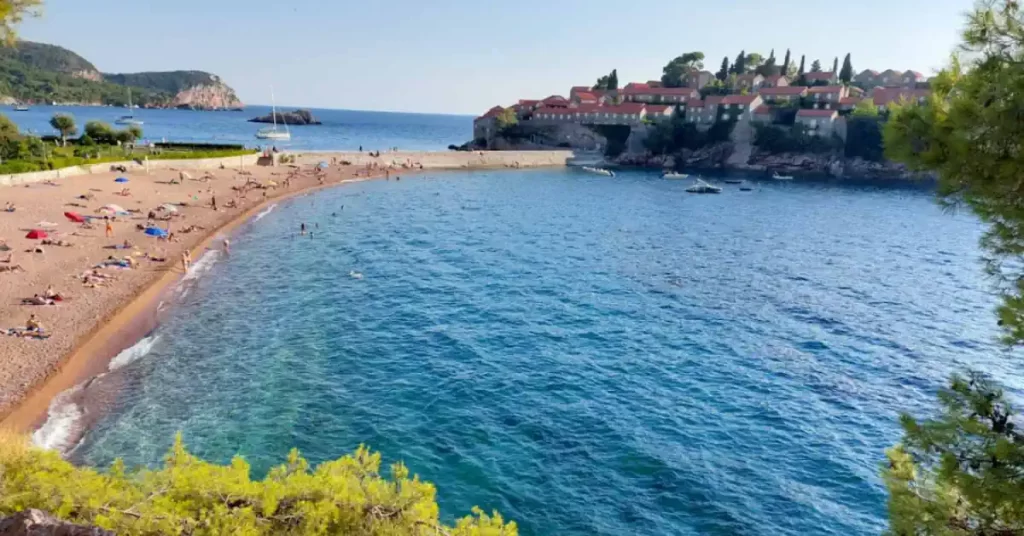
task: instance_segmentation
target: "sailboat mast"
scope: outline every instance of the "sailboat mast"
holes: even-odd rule
[[[272,113],[273,127],[273,131],[276,132],[276,100],[274,94],[273,88],[271,86],[272,102]]]

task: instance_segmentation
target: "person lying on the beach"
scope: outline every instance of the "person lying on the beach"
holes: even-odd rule
[[[55,291],[52,285],[48,285],[43,295],[46,298],[51,299],[57,301],[63,301],[63,296],[59,292]]]
[[[39,306],[52,305],[56,305],[56,301],[36,294],[31,298],[22,298],[22,305],[34,305]]]
[[[134,246],[130,241],[126,239],[122,244],[118,244],[105,246],[105,249],[126,250],[135,248]]]
[[[94,200],[96,196],[95,195],[91,193],[87,193],[87,194],[80,195],[76,197],[77,199],[88,200]]]
[[[117,195],[123,196],[128,197],[126,196],[131,196],[131,193],[129,188],[124,188],[119,192],[114,194]]]
[[[132,268],[131,262],[127,259],[118,259],[110,255],[106,260],[96,266],[96,268],[100,268],[112,266],[123,268]]]
[[[5,205],[4,211],[7,212],[11,213],[16,211],[16,208],[14,204],[8,201]]]
[[[55,240],[53,239],[43,239],[41,242],[42,245],[47,245],[63,247],[73,247],[73,243],[60,239]]]
[[[0,265],[0,273],[12,273],[23,272],[27,271],[19,264],[15,264],[13,265]]]
[[[146,253],[144,257],[154,262],[166,262],[168,258],[164,257],[159,257]]]
[[[26,250],[26,252],[31,253],[38,253],[42,254],[46,252],[44,250],[41,246],[37,246],[33,248],[31,248]]]
[[[6,335],[11,336],[28,338],[41,339],[49,338],[49,334],[43,331],[35,331],[22,328],[11,328],[6,331]]]

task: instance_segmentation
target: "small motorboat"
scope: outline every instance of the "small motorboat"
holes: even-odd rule
[[[738,189],[741,191],[751,191],[754,189],[751,187],[747,186],[743,186]]]
[[[688,179],[690,175],[676,172],[665,172],[662,176],[662,178],[669,179]]]
[[[690,193],[705,194],[718,194],[722,192],[722,188],[710,184],[698,178],[694,184],[686,189],[686,192]]]
[[[17,111],[21,112],[25,111],[29,111],[29,106],[22,104],[14,106],[14,111]]]
[[[606,176],[613,177],[615,176],[614,172],[606,169],[586,166],[582,166],[581,169],[587,172]]]
[[[727,184],[742,184],[744,181],[740,179],[725,179],[723,182]]]
[[[781,175],[777,172],[776,172],[772,174],[772,179],[777,180],[793,180],[794,178],[793,176],[789,175]]]

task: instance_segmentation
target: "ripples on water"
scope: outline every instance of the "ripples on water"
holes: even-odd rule
[[[898,439],[898,411],[931,411],[935,393],[950,372],[968,365],[1009,375],[1007,363],[993,351],[993,309],[976,260],[980,226],[968,217],[943,215],[925,190],[771,183],[744,194],[730,187],[722,196],[687,196],[684,183],[628,172],[610,180],[556,170],[437,174],[399,182],[367,182],[284,202],[235,237],[231,259],[220,259],[166,321],[147,356],[121,368],[125,391],[73,455],[78,461],[103,465],[120,455],[130,463],[157,463],[179,429],[197,453],[223,462],[239,451],[261,472],[296,445],[315,462],[338,456],[365,442],[437,484],[444,516],[468,512],[472,505],[498,509],[521,524],[523,534],[878,534],[885,526],[885,494],[877,474],[884,449]],[[301,221],[312,227],[314,237],[295,236]]]

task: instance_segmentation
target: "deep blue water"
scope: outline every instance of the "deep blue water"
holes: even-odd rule
[[[472,505],[497,509],[519,523],[523,534],[597,535],[878,534],[885,526],[885,493],[877,474],[885,449],[899,439],[898,412],[930,413],[947,375],[968,365],[999,374],[1017,389],[1020,377],[996,350],[993,305],[977,259],[980,224],[969,216],[942,214],[926,189],[793,183],[759,183],[755,192],[741,193],[731,186],[720,196],[687,196],[686,181],[668,181],[635,172],[610,179],[558,170],[434,174],[395,182],[365,182],[290,200],[237,232],[231,258],[206,257],[207,270],[130,363],[119,370],[125,385],[113,407],[73,454],[76,460],[103,466],[119,455],[131,464],[157,464],[179,429],[196,453],[222,462],[241,452],[260,473],[296,446],[315,462],[335,457],[366,443],[438,485],[443,515],[466,514]],[[314,228],[313,238],[295,236],[301,221]]]
[[[277,147],[294,150],[355,150],[362,145],[366,150],[385,149],[396,146],[402,150],[444,150],[451,144],[459,145],[472,138],[472,117],[466,116],[375,112],[322,109],[311,109],[312,113],[323,125],[289,127],[293,138],[288,142],[276,142]],[[271,109],[264,106],[248,106],[244,112],[205,112],[182,110],[135,110],[136,117],[144,122],[142,126],[146,140],[189,141],[193,142],[234,143],[255,147],[267,142],[255,138],[256,131],[268,125],[246,122],[251,118],[269,114]],[[127,112],[124,108],[36,106],[25,112],[15,112],[9,107],[0,108],[0,112],[13,119],[22,131],[42,135],[55,134],[48,121],[56,112],[73,114],[80,129],[91,119],[112,123]]]

